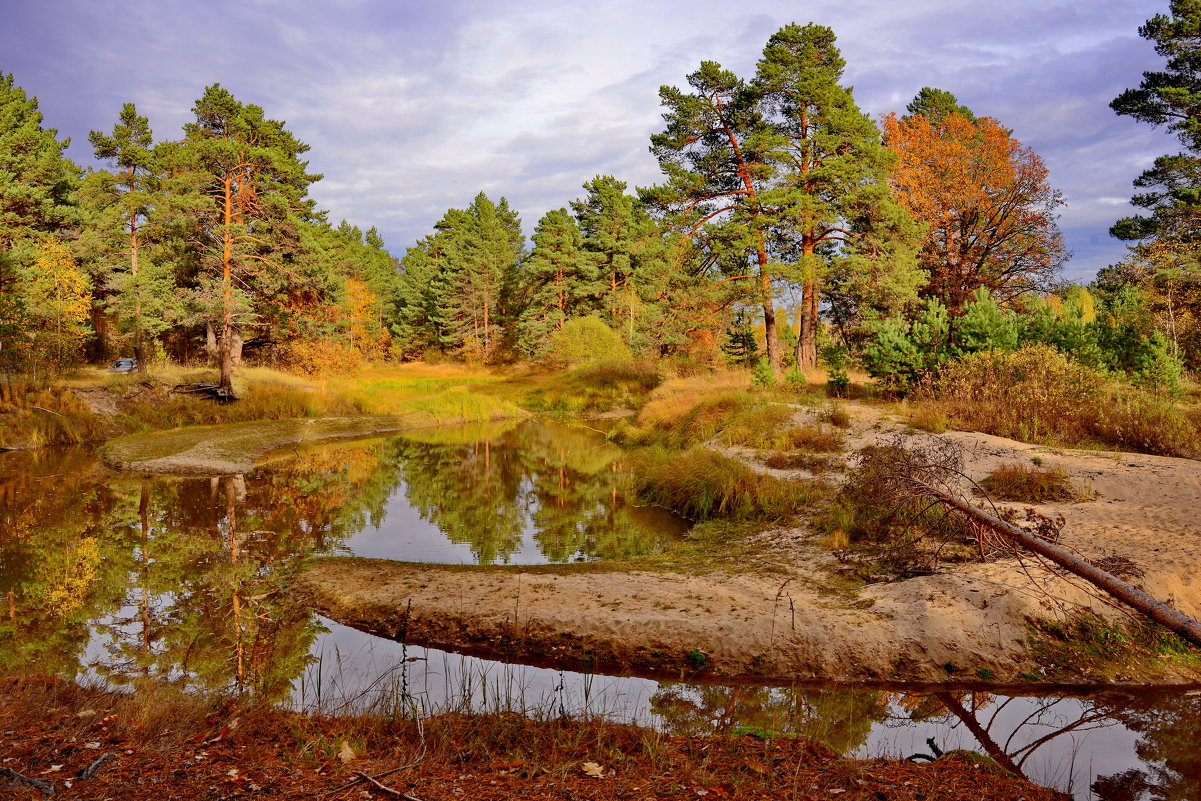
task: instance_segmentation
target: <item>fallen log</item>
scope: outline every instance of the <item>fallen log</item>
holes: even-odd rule
[[[195,382],[173,385],[172,392],[178,394],[199,395],[208,399],[215,400],[219,403],[229,403],[238,399],[230,390],[222,388],[220,384],[208,382]]]
[[[950,493],[916,478],[910,478],[909,482],[915,493],[929,498],[957,511],[973,521],[1047,559],[1090,583],[1196,645],[1201,646],[1201,623],[1137,587],[1104,570],[1070,550],[1047,540],[972,505]]]

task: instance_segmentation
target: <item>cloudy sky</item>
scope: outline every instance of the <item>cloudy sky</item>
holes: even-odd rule
[[[0,69],[38,98],[48,126],[73,139],[69,154],[80,164],[94,164],[86,138],[90,129],[110,130],[123,102],[134,101],[161,138],[176,137],[205,86],[218,81],[241,101],[257,103],[310,146],[310,167],[326,176],[311,192],[331,218],[379,228],[390,250],[398,257],[450,207],[466,205],[481,189],[495,199],[503,195],[521,212],[527,236],[543,213],[581,195],[580,184],[598,174],[612,174],[636,187],[660,179],[647,137],[661,128],[657,89],[662,84],[680,85],[701,60],[713,60],[749,78],[768,37],[787,22],[816,22],[834,28],[859,105],[874,117],[903,108],[923,85],[950,90],[978,114],[997,117],[1043,157],[1068,202],[1060,221],[1074,256],[1065,276],[1082,281],[1123,255],[1124,245],[1107,237],[1108,225],[1127,212],[1132,180],[1157,155],[1177,149],[1174,139],[1109,111],[1108,101],[1163,63],[1136,30],[1144,20],[1167,9],[1167,0],[805,0],[673,1],[443,0],[443,4],[399,0],[0,0]]]

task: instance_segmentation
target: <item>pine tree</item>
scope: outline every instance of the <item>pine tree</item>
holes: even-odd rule
[[[651,137],[652,150],[668,180],[665,184],[642,191],[643,199],[661,214],[675,231],[689,237],[708,262],[720,265],[729,280],[754,286],[748,293],[762,310],[766,334],[766,355],[772,368],[778,370],[780,361],[773,283],[780,266],[769,259],[768,242],[775,219],[761,199],[776,173],[768,155],[780,140],[764,122],[759,106],[744,81],[715,62],[705,61],[687,79],[692,90],[689,94],[669,85],[659,89],[667,126],[664,131]]]
[[[597,282],[592,289],[598,300],[596,309],[604,314],[607,324],[617,330],[625,331],[627,340],[631,337],[637,301],[637,280],[642,262],[650,258],[660,235],[658,227],[646,212],[638,198],[625,193],[626,183],[611,176],[597,176],[583,185],[587,196],[571,203],[582,232],[584,247],[596,262]]]
[[[411,355],[431,347],[454,352],[467,359],[489,361],[498,357],[505,344],[516,288],[521,285],[518,270],[525,249],[518,216],[503,198],[495,204],[481,191],[466,210],[450,209],[435,226],[435,233],[407,252],[397,286],[398,320],[393,329],[402,340],[402,350]]]
[[[88,137],[97,158],[110,160],[117,169],[113,172],[96,172],[87,177],[97,214],[92,221],[92,232],[100,240],[96,244],[105,265],[106,286],[113,294],[110,303],[133,336],[134,350],[139,372],[145,373],[147,368],[146,337],[153,337],[168,328],[175,301],[175,287],[169,264],[147,257],[154,239],[148,236],[152,215],[161,198],[162,171],[153,148],[153,135],[147,118],[139,115],[133,103],[125,103],[111,134],[93,130]]]
[[[1135,241],[1165,235],[1194,244],[1201,235],[1201,0],[1171,0],[1169,15],[1158,14],[1138,29],[1141,36],[1154,42],[1157,53],[1167,59],[1165,71],[1145,72],[1140,87],[1127,90],[1112,101],[1111,107],[1115,112],[1176,133],[1186,152],[1161,157],[1135,181],[1135,186],[1149,191],[1134,196],[1131,203],[1150,212],[1150,216],[1139,215],[1121,220],[1112,227],[1111,233],[1120,239]]]
[[[534,246],[523,266],[522,310],[518,322],[519,331],[518,338],[522,351],[531,357],[541,356],[547,351],[549,334],[560,329],[566,321],[590,310],[598,272],[596,259],[584,250],[582,233],[575,220],[564,207],[546,213],[538,223],[532,238]]]
[[[772,36],[766,45],[752,88],[776,137],[770,158],[777,172],[769,192],[761,194],[763,205],[773,208],[775,247],[790,260],[789,278],[802,286],[800,330],[796,348],[796,366],[804,371],[817,365],[817,332],[822,284],[836,260],[850,259],[852,269],[844,272],[844,282],[865,278],[902,294],[916,282],[911,259],[917,231],[909,215],[892,200],[885,180],[894,159],[881,146],[879,130],[855,104],[851,90],[839,84],[845,63],[835,45],[834,33],[827,26],[789,24]],[[874,275],[885,264],[888,268]]]
[[[42,128],[43,119],[36,98],[29,97],[14,82],[13,75],[0,72],[0,365],[10,373],[21,366],[27,343],[26,269],[33,265],[40,239],[60,231],[74,222],[76,213],[71,197],[77,185],[81,170],[63,155],[71,140],[58,141],[56,129]]]
[[[307,163],[299,159],[309,148],[284,128],[283,123],[266,118],[261,107],[239,102],[226,90],[214,83],[194,105],[195,121],[185,125],[185,141],[172,151],[177,172],[190,186],[193,201],[189,215],[193,237],[200,242],[201,281],[196,297],[203,314],[217,325],[217,352],[221,393],[231,398],[235,340],[241,341],[241,327],[255,319],[265,302],[277,296],[290,285],[308,280],[301,264],[300,223],[316,217],[312,200],[306,197],[308,186],[322,176],[306,173]]]
[[[0,251],[16,248],[18,262],[32,256],[36,235],[57,232],[75,221],[71,195],[77,186],[81,170],[63,155],[71,139],[58,140],[56,130],[42,127],[43,118],[36,99],[27,96],[23,89],[15,85],[12,74],[0,73]],[[24,241],[28,248],[18,247]]]

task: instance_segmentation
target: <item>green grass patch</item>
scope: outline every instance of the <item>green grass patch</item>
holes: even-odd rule
[[[1165,667],[1171,667],[1201,675],[1201,649],[1166,628],[1143,618],[1122,622],[1111,621],[1088,613],[1073,616],[1067,619],[1034,621],[1029,624],[1029,637],[1035,657],[1049,677],[1064,675],[1097,677],[1142,668],[1153,673]]]

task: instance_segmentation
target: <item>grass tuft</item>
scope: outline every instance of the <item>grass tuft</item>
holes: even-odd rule
[[[87,404],[71,391],[63,388],[22,388],[16,388],[9,399],[0,401],[0,448],[24,448],[76,444],[94,439],[99,435],[100,423]]]
[[[840,431],[817,424],[809,424],[788,431],[784,447],[808,453],[836,453],[842,451],[845,446],[845,436]]]
[[[673,510],[685,517],[694,520],[723,518],[777,522],[791,517],[825,494],[825,487],[810,483],[791,481],[757,473],[746,465],[705,448],[696,447],[681,453],[673,453],[656,447],[637,453],[631,461],[633,489],[643,502],[656,504]]]
[[[1014,463],[1003,465],[980,481],[980,487],[996,500],[1032,503],[1065,502],[1081,501],[1088,498],[1088,493],[1072,483],[1064,471],[1057,469],[1040,469]]]

